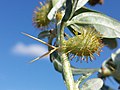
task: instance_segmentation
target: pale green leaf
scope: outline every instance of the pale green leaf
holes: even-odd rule
[[[44,32],[40,32],[38,36],[39,39],[43,39],[50,36],[50,31],[42,31]]]
[[[75,16],[81,13],[88,12],[97,12],[98,14],[98,11],[91,9],[88,8],[84,6],[75,11],[74,16]]]
[[[59,0],[54,6],[49,13],[47,17],[48,17],[49,20],[52,20],[54,18],[55,14],[58,10],[58,9],[62,7],[62,6],[65,2],[67,0]]]
[[[100,89],[103,85],[103,80],[99,78],[92,78],[94,79],[90,79],[83,84],[81,89],[79,90],[100,90]]]
[[[100,13],[94,12],[84,12],[86,13],[82,13],[73,17],[72,20],[67,22],[68,25],[74,24],[81,25],[81,24],[92,25],[96,28],[96,30],[102,34],[104,36],[102,37],[111,38],[120,38],[120,23],[116,20],[110,17]]]
[[[84,6],[89,0],[79,0],[77,4],[76,10],[77,10]]]

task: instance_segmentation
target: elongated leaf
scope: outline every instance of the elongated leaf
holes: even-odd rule
[[[79,9],[75,11],[74,16],[75,16],[81,13],[88,12],[97,12],[98,14],[98,11],[90,9],[84,6]]]
[[[84,83],[81,89],[79,90],[100,90],[100,89],[103,85],[103,80],[99,78],[93,78],[95,79],[90,79]]]
[[[88,26],[94,27],[91,25],[87,26],[89,25],[84,24],[84,26],[82,23],[81,27],[79,24],[79,26],[75,24],[68,26],[69,29],[74,35],[73,31],[79,32],[80,34],[80,28],[85,26],[86,27],[90,27]],[[95,12],[100,13],[96,11],[88,8],[84,6],[84,7],[79,8],[81,9],[76,10],[73,16],[73,17],[82,13],[87,12]]]
[[[44,32],[40,32],[38,36],[39,39],[43,39],[50,36],[50,31],[42,31]]]
[[[62,21],[66,22],[67,21],[70,19],[71,15],[73,15],[74,11],[73,6],[74,8],[74,3],[73,5],[72,0],[66,0],[66,4],[65,15],[63,17]],[[75,3],[77,3],[76,0]]]
[[[48,15],[48,19],[51,20],[53,19],[55,14],[58,9],[62,7],[63,3],[65,3],[66,0],[59,0],[54,6],[51,10]]]
[[[84,6],[89,0],[79,0],[77,5],[76,10],[77,10]]]
[[[74,17],[73,17],[71,21],[68,21],[68,25],[73,24],[77,23],[75,24],[79,25],[78,24],[80,25],[82,24],[93,25],[96,29],[96,30],[102,34],[104,36],[102,37],[111,38],[120,38],[120,23],[116,20],[103,14],[94,12],[84,12],[86,13],[82,13],[78,15],[77,15]]]

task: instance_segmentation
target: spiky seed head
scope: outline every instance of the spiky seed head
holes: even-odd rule
[[[98,55],[100,54],[101,50],[102,47],[104,46],[102,42],[100,36],[101,38],[101,34],[94,29],[92,28],[84,28],[81,33],[81,35],[77,35],[65,41],[64,40],[64,45],[62,49],[67,53],[68,52],[69,52],[75,55],[82,57],[84,60],[85,58],[83,57],[86,57],[86,62],[88,57],[90,57],[91,60],[95,59],[94,58],[93,54],[96,53]]]
[[[43,5],[40,1],[40,6],[42,7],[36,7],[38,8],[34,11],[33,18],[33,24],[34,24],[36,28],[46,27],[50,22],[50,21],[47,16],[52,7],[52,5],[50,1],[47,2]]]

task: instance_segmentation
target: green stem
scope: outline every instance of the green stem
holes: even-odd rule
[[[71,66],[70,68],[70,63],[66,54],[64,53],[66,52],[61,51],[60,53],[61,57],[61,61],[63,69],[63,74],[67,88],[69,90],[78,90],[74,88],[76,87],[74,86],[75,84],[74,83],[74,79],[72,73]],[[61,22],[60,33],[60,46],[61,48],[64,42],[64,32],[65,22]]]
[[[77,80],[75,84],[76,88],[79,88],[79,85],[86,79],[91,75],[94,73],[89,73],[84,75],[83,75]]]
[[[74,86],[74,81],[72,73],[70,66],[70,63],[69,63],[67,55],[63,53],[61,56],[62,58],[63,72],[64,77],[66,84],[68,90],[76,90]]]

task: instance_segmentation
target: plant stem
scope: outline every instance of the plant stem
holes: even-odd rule
[[[70,63],[66,54],[64,53],[66,52],[61,51],[60,53],[61,57],[61,61],[63,69],[63,74],[67,88],[69,90],[76,90],[74,84],[75,86],[74,82],[74,79],[72,73],[71,66],[70,68]],[[61,25],[59,33],[60,31],[60,46],[61,48],[64,42],[64,32],[65,22],[61,22]]]
[[[78,88],[81,83],[82,82],[89,77],[92,73],[88,73],[88,74],[83,75],[77,80],[75,84],[76,88]]]
[[[63,69],[63,73],[66,84],[68,90],[75,90],[74,87],[74,80],[72,74],[71,67],[70,69],[70,64],[68,60],[68,56],[67,58],[66,54],[63,53],[61,57],[62,57],[62,61]]]

